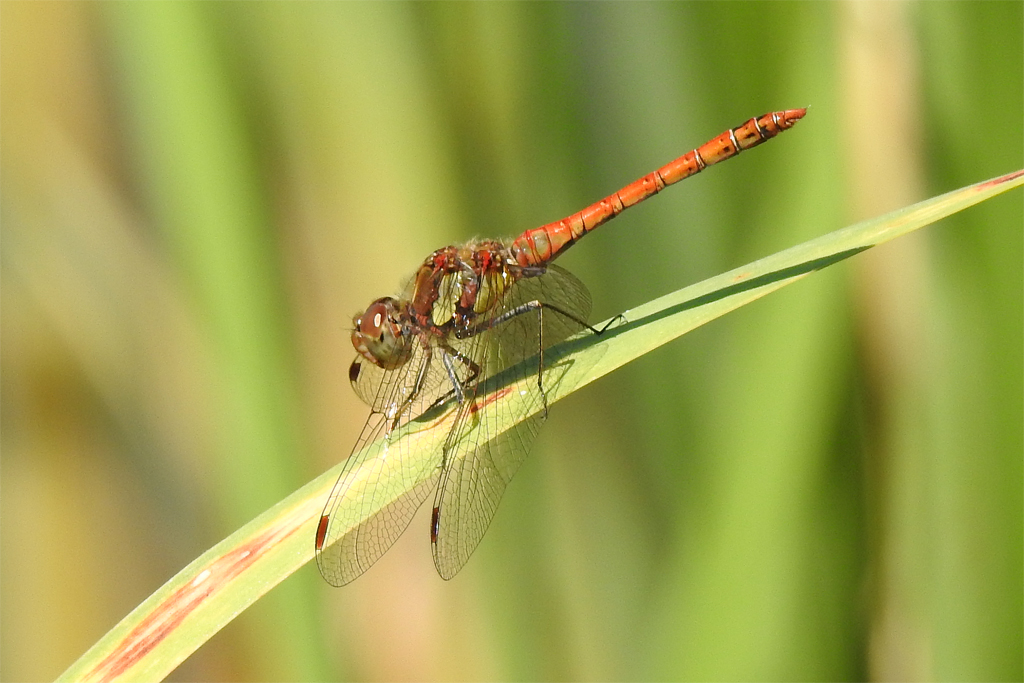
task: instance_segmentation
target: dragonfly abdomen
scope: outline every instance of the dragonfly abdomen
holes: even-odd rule
[[[702,171],[706,167],[733,157],[741,151],[759,145],[791,127],[806,114],[805,108],[768,113],[758,118],[753,118],[737,128],[731,129],[655,171],[635,181],[613,194],[562,220],[526,231],[511,243],[510,251],[517,263],[524,267],[542,265],[552,261],[584,235],[616,216],[624,210],[647,199],[666,187]]]

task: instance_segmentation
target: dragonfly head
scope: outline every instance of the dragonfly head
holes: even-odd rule
[[[411,346],[403,335],[401,326],[398,320],[398,310],[395,298],[385,297],[375,301],[361,314],[355,316],[353,322],[352,343],[359,354],[381,368],[389,370],[399,367],[409,360],[411,353]]]

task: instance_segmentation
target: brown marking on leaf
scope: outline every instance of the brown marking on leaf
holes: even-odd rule
[[[283,517],[277,519],[276,523],[246,543],[231,550],[202,568],[198,568],[193,578],[173,591],[124,637],[104,659],[81,678],[87,681],[112,681],[127,672],[180,626],[184,620],[203,604],[205,600],[228,584],[262,557],[297,531],[319,511],[319,499],[312,497]]]
[[[1023,169],[991,180],[980,184],[975,187],[976,191],[980,191],[1011,181],[1024,175],[1024,169]]]
[[[512,387],[508,387],[492,393],[481,401],[474,401],[470,408],[469,407],[470,414],[474,414],[485,407],[502,399],[512,392]]]

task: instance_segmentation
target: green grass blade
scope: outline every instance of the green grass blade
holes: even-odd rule
[[[941,219],[1024,183],[1024,169],[1010,174],[963,188],[830,233],[661,297],[625,313],[628,323],[600,338],[601,345],[607,347],[607,353],[585,374],[577,379],[574,373],[566,373],[565,382],[553,396],[556,400],[634,359],[720,316],[827,266]]]
[[[203,643],[266,592],[313,558],[313,537],[326,494],[338,475],[340,464],[286,498],[191,563],[132,612],[67,670],[59,680],[154,680],[163,678]],[[872,220],[861,222],[680,290],[624,313],[625,320],[599,337],[587,334],[551,349],[548,363],[553,380],[548,385],[549,402],[555,401],[649,351],[713,319],[847,257],[938,220],[1024,183],[1024,170],[963,188]],[[519,399],[520,394],[501,375],[487,381],[478,400],[488,407]],[[410,423],[403,438],[414,439],[445,428],[451,415],[440,412]],[[382,505],[405,493],[396,483],[390,495],[378,497]],[[436,454],[427,448],[416,455],[429,463],[436,462]],[[367,460],[375,456],[377,444],[354,456]],[[423,466],[424,477],[431,474],[431,466]],[[500,415],[515,414],[514,410],[501,410]]]

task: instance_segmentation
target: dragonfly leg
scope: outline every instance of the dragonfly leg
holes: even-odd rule
[[[463,383],[465,386],[469,384],[478,377],[480,370],[479,365],[459,351],[443,341],[440,345],[448,354],[458,360],[465,365],[470,372],[470,374]]]
[[[620,313],[609,319],[600,329],[591,327],[589,328],[594,334],[599,335],[603,334],[606,331],[613,326],[619,323],[623,323],[627,322],[626,317]]]
[[[506,312],[492,320],[488,326],[494,326],[524,312],[518,309],[525,308],[530,311],[536,305],[548,308],[568,319],[587,329],[596,335],[600,335],[615,324],[626,320],[625,315],[619,314],[612,318],[602,328],[596,328],[578,317],[551,304],[547,304],[539,301],[533,301]],[[544,266],[523,266],[516,271],[519,277],[526,278],[532,278],[541,276],[548,272],[548,268]]]
[[[441,357],[443,365],[451,383],[457,400],[461,405],[465,400],[465,391],[463,388],[461,380],[458,377],[452,359],[452,355],[448,353],[443,353]]]
[[[446,343],[442,340],[438,340],[438,346],[443,351],[442,360],[449,379],[452,384],[452,390],[442,395],[433,403],[432,407],[441,405],[454,397],[461,403],[465,397],[465,388],[477,379],[480,373],[479,365],[463,354]],[[464,380],[459,380],[452,358],[462,363],[469,371],[469,376]]]
[[[487,329],[493,328],[521,315],[536,311],[538,318],[538,390],[541,396],[543,405],[543,419],[547,418],[548,408],[547,397],[543,385],[544,355],[544,336],[543,314],[544,310],[548,309],[572,321],[595,334],[600,335],[622,316],[615,317],[599,330],[577,316],[558,307],[538,300],[533,300],[522,304],[501,314],[471,329],[471,334],[477,334]],[[528,277],[534,273],[525,273]]]
[[[543,331],[543,311],[547,309],[560,315],[580,325],[595,335],[599,336],[609,329],[612,325],[620,320],[626,319],[620,314],[612,318],[602,328],[596,328],[577,316],[556,306],[538,301],[528,302],[525,306],[535,306],[538,312],[538,388],[543,401],[543,418],[547,418],[548,409],[546,392],[543,387],[543,373],[544,365],[543,356],[544,352]]]
[[[417,374],[416,380],[408,396],[404,399],[395,413],[388,431],[389,432],[398,427],[404,413],[411,408],[413,403],[422,390],[432,359],[432,348],[425,338],[420,337],[419,341],[423,347],[424,359]]]

